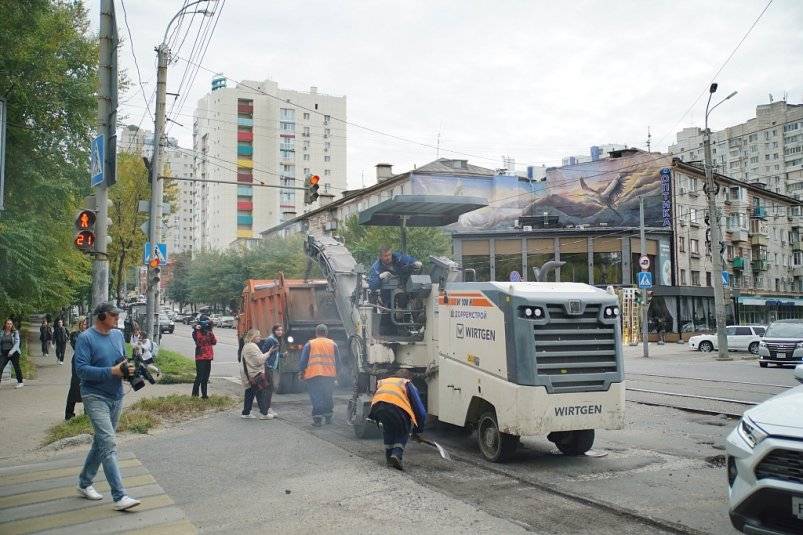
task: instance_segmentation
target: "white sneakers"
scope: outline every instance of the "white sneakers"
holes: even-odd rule
[[[278,415],[270,409],[265,415],[260,414],[258,418],[261,420],[272,420]],[[240,417],[244,419],[254,419],[257,417],[250,413],[248,414],[241,414]]]
[[[274,416],[272,417],[276,417],[279,415],[275,412],[274,412],[272,408],[269,408],[267,412],[269,413],[267,414]]]
[[[24,385],[24,383],[21,382],[17,383],[17,384],[15,388],[17,388],[18,389],[23,387]]]
[[[63,365],[63,361],[59,361],[58,363],[60,366]]]
[[[120,511],[124,511],[134,507],[140,505],[140,501],[130,497],[126,495],[119,500],[114,502],[114,509]]]
[[[269,412],[267,414],[263,415],[260,414],[259,419],[262,420],[270,420],[274,419],[275,416]]]
[[[92,485],[85,488],[82,488],[79,486],[76,487],[79,495],[80,495],[87,499],[92,500],[99,500],[103,499],[103,495],[96,491]]]
[[[241,418],[246,419],[252,419],[256,418],[253,414],[249,413],[247,414],[241,414]]]

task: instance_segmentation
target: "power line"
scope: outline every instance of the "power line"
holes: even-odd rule
[[[141,73],[134,47],[134,43],[132,34],[127,17],[127,12],[124,0],[121,0],[121,4],[123,11],[125,24],[129,38],[130,49],[136,69],[138,82],[146,107],[147,112],[152,121],[154,119],[149,107],[149,100],[146,96],[144,87],[143,85]]]

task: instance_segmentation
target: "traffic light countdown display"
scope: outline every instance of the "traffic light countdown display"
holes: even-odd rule
[[[304,205],[315,203],[319,196],[318,192],[319,188],[320,177],[317,175],[310,175],[305,178]]]
[[[95,229],[96,215],[94,211],[90,210],[83,210],[76,216],[75,226],[76,234],[74,240],[74,244],[76,248],[84,252],[91,252],[94,250],[95,238]]]

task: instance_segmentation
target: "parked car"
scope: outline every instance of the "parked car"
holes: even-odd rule
[[[159,329],[161,334],[168,333],[173,335],[175,328],[175,322],[169,318],[167,314],[162,311],[159,315]]]
[[[795,319],[774,321],[769,327],[759,347],[759,363],[761,367],[767,367],[771,362],[779,366],[792,365],[803,363],[803,320]]]
[[[800,416],[803,412],[803,385],[790,389],[746,411],[737,427],[731,432],[726,441],[726,461],[729,490],[730,519],[735,528],[745,533],[779,534],[803,533],[803,420]],[[795,378],[803,384],[803,365],[798,365],[795,370]]]
[[[222,316],[219,314],[210,314],[209,317],[214,327],[220,327],[220,324]]]
[[[235,318],[232,316],[222,316],[220,317],[219,326],[222,328],[234,328],[235,326]]]
[[[196,320],[197,316],[198,317],[199,313],[195,312],[194,312],[184,316],[183,320],[182,320],[184,324],[189,325],[193,324]]]
[[[762,338],[765,334],[766,330],[766,326],[748,325],[742,326],[730,326],[726,327],[726,334],[728,342],[728,349],[731,351],[748,351],[754,354],[758,354],[760,343]],[[714,333],[693,336],[688,340],[689,349],[705,352],[709,352],[718,349],[717,335]]]

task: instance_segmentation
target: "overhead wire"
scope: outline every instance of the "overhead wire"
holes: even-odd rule
[[[153,115],[150,110],[149,99],[147,98],[142,79],[140,68],[134,46],[133,36],[130,28],[127,16],[127,12],[125,4],[125,0],[121,0],[121,4],[123,11],[124,19],[124,23],[126,27],[129,38],[129,48],[134,62],[137,75],[138,83],[146,108],[148,114],[153,121]]]

